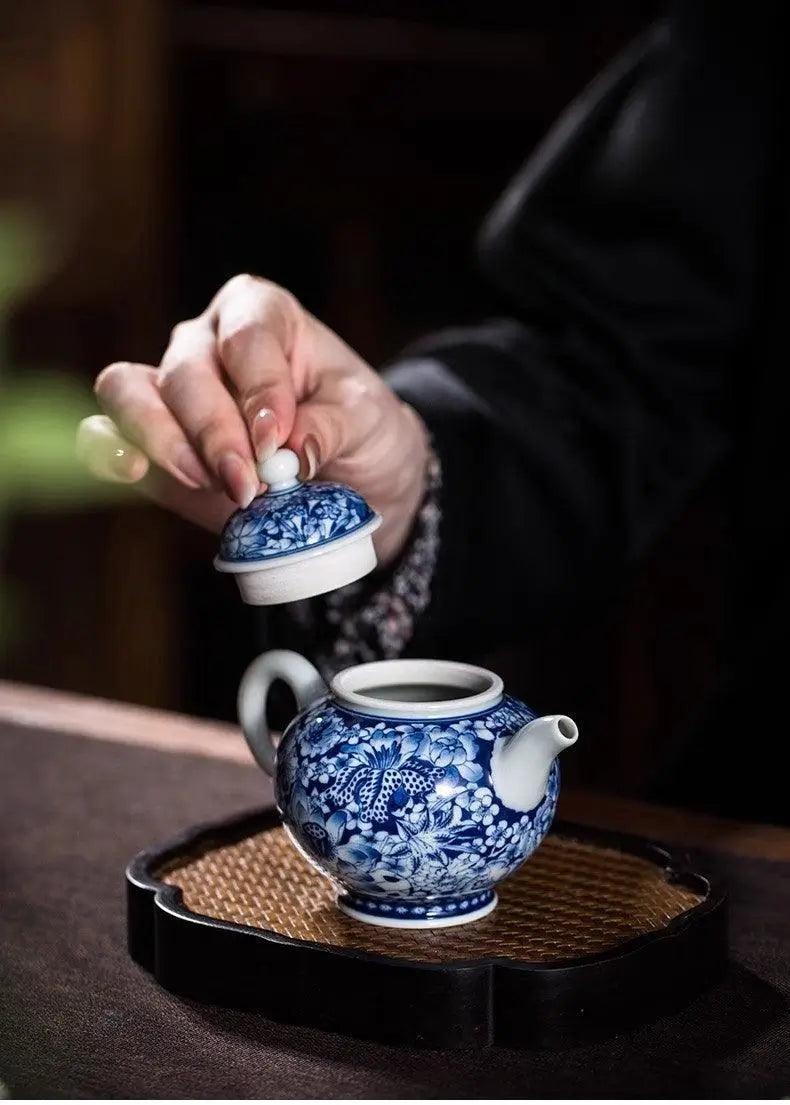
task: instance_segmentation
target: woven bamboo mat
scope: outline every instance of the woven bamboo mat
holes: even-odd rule
[[[371,926],[349,918],[334,906],[334,887],[302,858],[278,826],[234,843],[172,861],[157,877],[181,888],[185,905],[196,914],[269,930],[299,940],[434,963],[499,956],[536,964],[600,953],[627,940],[657,930],[703,900],[697,892],[668,881],[661,869],[647,860],[616,850],[552,834],[518,872],[498,887],[499,905],[491,915],[475,923],[437,930],[403,930]]]

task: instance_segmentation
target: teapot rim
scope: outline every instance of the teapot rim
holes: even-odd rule
[[[389,659],[355,665],[335,675],[330,684],[331,693],[340,705],[356,712],[378,717],[424,720],[460,717],[485,711],[501,701],[504,691],[503,681],[496,673],[478,666],[456,661],[420,659]],[[413,701],[365,693],[365,688],[408,685],[421,686],[439,684],[460,691],[457,697]]]

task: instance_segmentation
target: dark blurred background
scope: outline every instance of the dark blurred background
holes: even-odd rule
[[[477,275],[472,248],[475,229],[487,208],[560,111],[598,69],[661,10],[659,4],[636,2],[524,2],[515,10],[497,3],[317,3],[296,7],[169,0],[37,0],[30,4],[0,2],[0,236],[1,334],[0,396],[21,393],[37,412],[38,449],[47,448],[46,411],[91,410],[90,385],[99,369],[116,358],[158,363],[172,322],[200,311],[221,282],[237,271],[258,271],[286,285],[375,365],[390,359],[407,340],[446,324],[477,320],[504,309]],[[26,478],[0,480],[2,677],[217,717],[232,717],[238,674],[261,640],[254,614],[210,565],[216,541],[125,493],[80,488],[50,497]],[[709,487],[628,582],[618,605],[591,608],[558,634],[525,632],[524,653],[492,657],[491,664],[522,686],[538,709],[557,707],[553,688],[591,736],[569,767],[578,780],[637,794],[669,720],[707,687],[716,669],[720,602],[718,569],[721,519],[717,487]],[[6,445],[5,470],[30,468]],[[56,479],[45,466],[38,481]]]

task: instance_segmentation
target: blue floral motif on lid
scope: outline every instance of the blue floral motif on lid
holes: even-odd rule
[[[241,563],[291,555],[350,535],[370,522],[376,516],[363,498],[346,486],[334,483],[315,482],[260,496],[246,509],[236,511],[227,522],[221,536],[219,556],[224,561]]]

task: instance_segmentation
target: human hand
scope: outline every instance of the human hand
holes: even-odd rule
[[[407,537],[423,494],[428,449],[426,428],[414,410],[401,401],[369,365],[329,329],[307,312],[290,292],[264,279],[241,274],[226,282],[200,317],[176,325],[160,367],[122,362],[107,366],[96,379],[95,392],[104,414],[85,419],[78,430],[78,451],[99,478],[137,484],[146,494],[188,519],[218,532],[233,509],[248,504],[263,489],[255,467],[285,444],[300,456],[302,478],[319,476],[351,485],[384,517],[374,538],[380,563],[385,565],[397,556]]]

